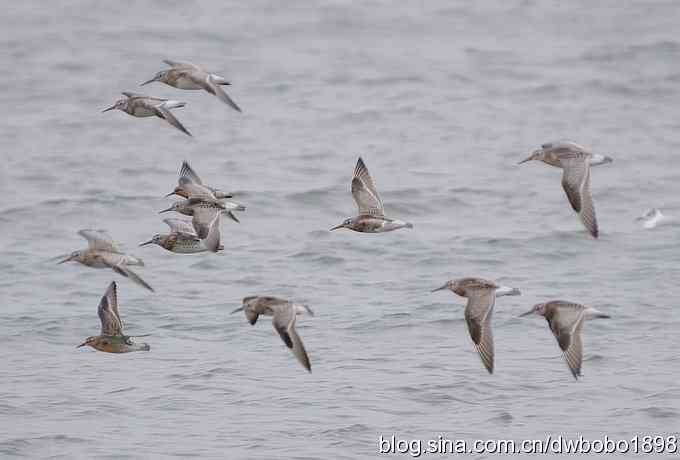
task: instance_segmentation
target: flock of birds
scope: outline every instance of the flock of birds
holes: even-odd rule
[[[205,184],[185,160],[180,169],[178,184],[168,196],[176,195],[184,198],[160,213],[173,211],[191,217],[191,221],[178,218],[168,218],[162,221],[170,227],[170,233],[157,234],[139,246],[155,244],[173,253],[183,254],[222,250],[224,246],[220,242],[220,218],[223,214],[238,223],[234,211],[245,211],[245,206],[228,200],[234,195]],[[562,169],[562,185],[570,204],[591,236],[598,239],[599,231],[590,186],[591,166],[612,163],[611,157],[593,153],[573,142],[561,141],[544,144],[519,164],[536,160]],[[520,295],[519,289],[502,286],[482,278],[462,278],[449,281],[433,291],[448,290],[467,299],[464,315],[471,338],[485,368],[492,374],[494,369],[494,346],[492,330],[492,315],[497,296]],[[574,378],[580,377],[583,350],[581,336],[585,319],[610,317],[596,309],[574,302],[554,300],[538,304],[521,316],[536,315],[545,317]],[[359,156],[351,182],[351,192],[358,208],[358,214],[333,227],[330,231],[343,228],[363,233],[379,233],[414,227],[411,223],[386,217],[383,204],[363,159]],[[243,311],[250,324],[254,325],[260,315],[271,316],[274,328],[299,362],[311,373],[311,363],[302,341],[295,329],[296,315],[315,313],[307,306],[272,296],[251,296],[243,298],[242,306],[231,313]],[[58,263],[76,261],[91,268],[108,268],[151,291],[152,287],[128,267],[144,265],[141,259],[121,252],[109,234],[103,230],[80,230],[79,234],[88,240],[88,248],[71,253]],[[79,347],[88,346],[100,351],[118,353],[151,350],[148,344],[135,342],[133,338],[124,334],[119,314],[116,282],[111,282],[97,308],[102,327],[100,335],[87,338]],[[179,89],[208,91],[237,111],[242,111],[221,87],[230,83],[223,77],[210,73],[191,63],[165,60],[170,68],[159,72],[142,86],[157,81]],[[103,111],[118,109],[136,117],[158,116],[186,134],[192,135],[172,114],[171,109],[183,107],[186,103],[125,92],[126,97]],[[652,228],[662,222],[672,220],[656,208],[639,217],[645,228]]]

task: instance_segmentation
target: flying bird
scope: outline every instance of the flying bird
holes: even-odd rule
[[[599,234],[598,226],[590,188],[590,167],[613,162],[612,158],[599,154],[595,154],[572,142],[554,142],[543,144],[540,149],[536,150],[527,158],[519,163],[520,164],[533,160],[538,160],[555,167],[563,168],[562,185],[573,210],[578,213],[581,221],[592,236],[597,238]]]
[[[204,241],[205,246],[212,252],[217,252],[221,246],[219,226],[221,213],[225,208],[224,204],[219,202],[205,201],[198,199],[188,199],[176,202],[170,207],[159,212],[160,213],[174,211],[188,216],[192,216],[192,225],[198,238]]]
[[[115,282],[111,282],[104,296],[102,297],[98,307],[98,313],[101,323],[101,330],[100,335],[88,337],[84,342],[77,347],[89,346],[99,351],[111,353],[125,353],[139,351],[150,351],[150,346],[144,342],[138,344],[133,341],[131,336],[127,336],[123,334],[122,322],[119,315],[117,293],[117,287]]]
[[[142,86],[156,81],[161,82],[179,89],[190,90],[204,90],[211,94],[216,96],[222,101],[230,106],[237,111],[242,112],[239,107],[220,86],[231,85],[225,78],[208,72],[196,65],[188,62],[180,62],[167,59],[162,61],[171,68],[160,71],[151,79],[141,84]]]
[[[126,266],[133,265],[143,266],[144,264],[142,260],[133,256],[122,253],[115,244],[109,234],[104,230],[83,229],[77,233],[88,241],[88,249],[75,251],[62,260],[57,263],[60,264],[71,261],[75,261],[92,268],[109,268],[121,275],[130,279],[145,288],[153,292],[153,288]]]
[[[278,332],[285,345],[290,349],[298,361],[311,373],[311,366],[310,361],[302,341],[297,333],[295,328],[296,316],[299,314],[307,314],[314,316],[313,311],[307,306],[292,303],[284,299],[267,296],[252,296],[243,298],[243,305],[232,312],[232,314],[243,310],[247,319],[253,326],[260,315],[272,316],[274,329]]]
[[[116,101],[114,105],[103,110],[105,112],[112,110],[120,110],[129,114],[129,115],[141,118],[155,116],[167,121],[171,125],[191,137],[191,134],[179,121],[172,113],[170,109],[180,108],[185,106],[186,102],[175,101],[147,96],[130,92],[123,92],[122,94],[127,97]]]
[[[171,232],[164,234],[156,234],[149,240],[138,245],[145,246],[151,244],[155,244],[168,251],[181,254],[187,254],[204,252],[210,250],[197,235],[191,221],[175,218],[168,218],[163,220],[170,228]],[[219,244],[218,250],[224,249],[223,245]]]
[[[581,376],[582,354],[582,345],[581,332],[585,318],[609,318],[611,317],[591,307],[586,307],[580,304],[566,301],[555,300],[550,302],[536,304],[532,309],[519,316],[523,317],[534,314],[542,316],[547,320],[550,329],[563,353],[566,362],[574,378]]]
[[[361,157],[357,161],[351,185],[351,189],[353,197],[358,207],[358,216],[347,219],[340,224],[330,229],[332,231],[337,229],[344,228],[364,233],[379,233],[391,231],[403,228],[413,228],[413,224],[403,221],[390,219],[385,217],[383,204],[381,199],[378,194],[373,181]]]
[[[448,289],[460,296],[468,299],[465,309],[465,318],[471,338],[487,371],[493,374],[494,366],[494,346],[491,321],[496,297],[507,295],[520,295],[520,290],[498,285],[494,282],[478,278],[462,278],[455,280],[451,280],[431,292]]]

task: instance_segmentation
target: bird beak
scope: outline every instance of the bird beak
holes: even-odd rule
[[[177,193],[174,191],[164,196],[165,197],[169,197],[174,195]]]
[[[232,311],[231,314],[233,314],[240,311],[242,311],[246,308],[243,306],[240,307]]]
[[[518,316],[521,317],[525,317],[530,315],[535,312],[534,311],[533,309],[531,310],[526,312]]]
[[[83,346],[87,345],[87,341],[85,342],[84,342],[76,347],[77,348],[83,347]]]
[[[517,164],[519,165],[532,160],[533,155],[529,157],[524,160],[521,161]]]
[[[172,206],[171,208],[169,208],[159,211],[159,213],[163,213],[172,211],[173,210]]]
[[[73,260],[73,256],[71,254],[64,259],[58,262],[57,264],[62,264],[69,261]]]
[[[115,105],[112,106],[103,110],[102,113],[112,110],[114,110],[116,108]]]
[[[329,231],[333,231],[341,228],[344,228],[344,224],[339,224],[341,225],[338,225],[330,229]]]
[[[438,291],[447,289],[448,286],[446,284],[442,286],[431,291],[432,292],[436,292]]]
[[[157,77],[153,77],[153,78],[147,81],[140,84],[140,86],[143,86],[153,82],[157,81]]]
[[[140,248],[142,246],[145,246],[153,243],[153,240],[150,240],[139,244]]]

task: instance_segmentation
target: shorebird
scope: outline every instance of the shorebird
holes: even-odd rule
[[[491,323],[496,297],[500,296],[521,294],[518,289],[498,285],[494,282],[478,278],[463,278],[455,280],[451,280],[442,286],[432,291],[433,292],[448,289],[460,296],[468,299],[465,309],[465,317],[470,335],[485,367],[489,373],[493,373],[494,365],[494,347]]]
[[[359,157],[355,168],[351,186],[352,195],[358,207],[358,216],[347,219],[340,224],[330,229],[332,231],[337,229],[344,228],[364,233],[379,233],[391,231],[403,228],[413,228],[413,224],[399,220],[393,220],[385,217],[383,204],[381,199],[378,194],[373,181],[361,157]]]
[[[142,86],[157,81],[161,82],[179,89],[190,90],[204,90],[214,95],[237,111],[241,112],[241,110],[231,98],[226,93],[220,86],[231,85],[225,78],[205,71],[197,65],[187,62],[181,62],[167,59],[162,61],[171,68],[159,72],[151,79],[141,84]]]
[[[170,124],[187,135],[191,136],[191,134],[178,120],[171,112],[171,109],[184,107],[186,102],[175,101],[147,96],[130,92],[123,92],[122,94],[127,98],[116,101],[114,105],[102,111],[105,112],[117,109],[125,112],[132,116],[143,118],[155,116],[165,120]]]
[[[205,252],[210,250],[197,235],[191,222],[175,218],[170,218],[162,220],[170,227],[171,232],[168,234],[156,234],[149,240],[138,245],[143,246],[151,244],[155,244],[171,252],[185,254]],[[224,245],[218,244],[218,250],[224,249]]]
[[[540,149],[536,150],[527,158],[519,163],[520,164],[533,160],[540,160],[547,164],[563,169],[562,184],[573,210],[578,213],[582,223],[593,237],[598,238],[598,226],[593,202],[590,189],[590,167],[613,162],[612,158],[603,155],[591,153],[584,148],[572,142],[554,142],[543,144]]]
[[[130,265],[144,266],[144,264],[142,260],[133,256],[122,253],[115,244],[109,234],[104,230],[83,229],[77,233],[88,241],[88,248],[83,250],[75,251],[57,264],[60,264],[71,261],[76,261],[91,268],[109,268],[121,275],[130,279],[140,285],[153,292],[153,288],[135,273],[125,266]]]
[[[278,332],[281,338],[286,345],[292,352],[299,362],[311,373],[311,365],[307,353],[303,344],[295,329],[296,316],[299,314],[307,314],[314,316],[313,311],[306,305],[295,304],[284,299],[267,296],[251,296],[243,298],[243,305],[232,312],[232,314],[241,311],[245,311],[245,316],[252,326],[257,322],[259,315],[272,316],[274,329]]]
[[[98,307],[98,315],[101,321],[101,332],[99,336],[90,336],[81,344],[76,348],[79,348],[87,345],[99,351],[111,353],[125,353],[137,351],[150,351],[150,346],[145,343],[135,343],[130,336],[124,335],[122,329],[122,322],[118,313],[117,287],[115,282],[111,282],[104,296],[102,297]]]
[[[174,211],[188,216],[192,216],[192,224],[195,231],[196,235],[210,251],[217,252],[220,247],[220,233],[219,228],[221,212],[224,210],[224,204],[217,202],[210,202],[197,199],[189,199],[181,201],[177,201],[170,207],[159,212],[160,213]]]
[[[659,225],[670,222],[673,218],[665,215],[657,208],[652,208],[634,220],[638,221],[642,221],[642,226],[646,229],[650,229],[654,228]]]
[[[578,379],[581,375],[582,353],[582,345],[581,334],[583,323],[586,318],[609,318],[611,317],[591,307],[587,307],[576,303],[558,300],[537,304],[530,310],[520,315],[522,317],[535,314],[545,317],[551,330],[557,341],[559,346],[563,353],[566,362],[574,378]]]

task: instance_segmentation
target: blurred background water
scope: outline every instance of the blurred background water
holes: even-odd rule
[[[0,210],[0,458],[113,458],[352,459],[377,457],[379,434],[407,438],[531,438],[554,434],[621,437],[678,431],[680,415],[678,376],[678,231],[673,225],[643,232],[631,219],[653,205],[679,215],[680,79],[679,3],[673,1],[295,2],[258,1],[7,2],[0,17],[3,120],[0,124]],[[159,214],[186,158],[208,184],[232,190],[248,208],[238,224],[222,221],[225,252],[180,256],[136,244],[165,229]],[[162,59],[190,60],[230,79],[227,91],[244,110],[240,115],[206,92],[177,90],[159,83],[142,88],[144,93],[188,102],[176,115],[196,137],[189,138],[162,121],[100,111],[164,67]],[[601,231],[600,240],[590,239],[566,201],[557,170],[538,163],[515,165],[541,143],[566,137],[614,158],[614,163],[593,169],[592,185]],[[479,276],[521,288],[524,296],[498,299],[495,313],[496,373],[488,376],[474,350],[463,319],[464,300],[449,293],[428,293],[449,278]],[[597,307],[613,317],[584,325],[584,379],[574,382],[543,319],[516,317],[535,303],[557,297]],[[314,372],[309,376],[287,351],[266,319],[251,327],[242,315],[228,315],[245,295],[273,294],[308,303],[318,315],[298,319],[298,329],[310,354]],[[76,232],[87,227],[108,229],[124,248],[147,262],[137,272],[158,290],[154,295],[107,270],[93,270],[74,264],[56,266],[49,258],[86,246]],[[348,187],[357,156],[363,155],[391,216],[413,222],[416,228],[376,236],[327,229],[356,212]],[[118,281],[121,313],[129,334],[150,333],[151,352],[115,356],[74,347],[99,330],[96,305],[111,279]]]

